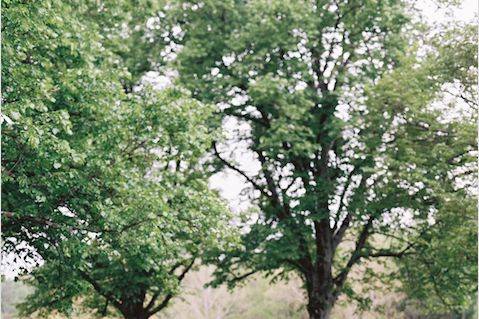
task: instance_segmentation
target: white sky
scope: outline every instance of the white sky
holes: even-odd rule
[[[439,23],[449,21],[461,21],[470,22],[476,19],[477,14],[478,10],[478,5],[479,1],[475,0],[464,0],[462,4],[459,8],[456,8],[450,12],[446,12],[445,10],[438,9],[433,0],[419,0],[417,6],[420,9],[424,12],[424,16],[428,22],[433,23]]]
[[[465,0],[459,8],[449,12],[436,6],[432,0],[419,0],[417,6],[422,11],[427,22],[432,23],[442,23],[452,21],[458,21],[471,22],[476,19],[478,10],[478,0]],[[248,206],[248,201],[241,195],[241,191],[248,186],[240,175],[230,170],[226,170],[211,177],[210,183],[211,187],[218,189],[220,193],[229,204],[233,211],[240,211]],[[258,163],[248,153],[236,152],[233,156],[242,169],[253,176],[259,169]],[[10,254],[3,258],[1,271],[7,278],[12,279],[17,272],[15,264],[13,262],[14,255]],[[225,124],[226,134],[233,138],[238,127],[237,121],[233,120],[228,120]],[[152,84],[162,88],[169,84],[169,79],[165,77],[161,78],[151,79]],[[153,72],[148,75],[154,77]]]

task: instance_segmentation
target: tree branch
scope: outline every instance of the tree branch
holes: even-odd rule
[[[160,304],[159,304],[154,308],[151,310],[147,312],[149,316],[153,315],[167,306],[169,302],[173,297],[173,293],[168,293],[165,297]],[[190,263],[186,265],[182,272],[177,276],[178,281],[181,283],[185,276],[188,272],[193,266],[196,259],[196,257],[193,257]],[[151,300],[145,310],[149,310],[154,304],[159,294],[157,293],[155,298],[155,295]],[[176,269],[175,267],[172,269]]]
[[[99,284],[99,283],[92,278],[85,272],[79,269],[77,269],[77,271],[83,279],[91,284],[96,291],[104,297],[115,305],[118,309],[122,309],[122,304],[110,293],[104,290]]]
[[[348,212],[340,227],[336,227],[337,230],[334,235],[333,239],[333,243],[335,248],[338,246],[342,239],[350,224],[352,217],[352,213],[353,212],[349,211]],[[361,179],[360,183],[356,189],[355,191],[364,187],[365,182],[366,180],[365,176],[362,176]],[[355,170],[353,170],[350,175],[352,178],[352,174],[353,176]],[[340,212],[338,209],[338,213]],[[349,182],[348,185],[349,187]]]
[[[336,285],[336,290],[335,295],[339,294],[340,289],[343,285],[353,265],[357,263],[363,256],[361,255],[361,251],[365,245],[368,237],[369,237],[370,233],[369,231],[375,218],[371,215],[366,224],[363,228],[359,236],[354,250],[349,260],[346,265],[343,269],[333,280]]]
[[[343,207],[344,207],[344,200],[346,193],[349,188],[352,178],[356,170],[354,169],[353,168],[349,174],[348,173],[347,179],[345,183],[344,188],[341,195],[340,194],[339,206],[337,212],[337,218],[335,221],[335,230],[337,233],[339,227],[338,226],[339,220],[339,216]],[[344,224],[344,220],[343,223],[341,224]]]
[[[240,281],[256,273],[257,272],[259,271],[257,270],[253,270],[251,271],[239,276],[234,276],[234,278],[229,282],[234,283]]]
[[[266,192],[263,187],[262,187],[244,172],[238,168],[233,165],[223,158],[221,156],[218,150],[217,151],[216,141],[214,141],[212,145],[213,145],[213,148],[215,155],[225,166],[238,173],[245,178],[248,182],[252,184],[254,188],[258,190],[264,195],[268,197],[272,196]]]

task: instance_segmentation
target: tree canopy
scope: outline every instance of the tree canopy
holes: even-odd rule
[[[71,2],[55,1],[27,4],[6,1],[1,4],[4,11],[4,62],[2,70],[3,104],[2,114],[11,121],[4,126],[2,144],[3,250],[36,254],[43,263],[28,274],[27,280],[37,289],[23,304],[24,315],[39,310],[42,314],[55,310],[69,314],[77,301],[103,315],[116,312],[127,318],[147,318],[165,307],[173,296],[178,295],[180,282],[207,249],[220,248],[232,234],[228,229],[229,212],[215,192],[208,189],[205,152],[217,134],[205,124],[212,118],[212,107],[191,99],[184,90],[173,88],[157,92],[146,86],[138,87],[133,93],[123,85],[133,76],[115,51],[122,41],[121,29],[108,33],[110,27],[118,28],[122,22],[122,3]],[[119,20],[111,26],[114,16]]]
[[[432,184],[437,202],[435,206],[436,212],[430,226],[423,230],[414,247],[415,254],[411,254],[398,263],[400,268],[405,290],[411,298],[416,301],[425,312],[437,311],[452,312],[460,312],[471,308],[476,302],[475,298],[477,287],[477,218],[476,199],[477,193],[476,158],[477,154],[475,145],[477,136],[475,124],[477,120],[477,92],[474,88],[477,77],[477,33],[471,26],[463,26],[461,30],[455,29],[442,30],[439,44],[437,39],[432,41],[436,46],[437,54],[432,63],[434,68],[447,77],[449,84],[444,86],[440,98],[444,103],[436,116],[449,123],[449,132],[456,132],[456,138],[445,144],[439,143],[429,150],[434,154],[444,153],[444,158],[452,167],[445,167],[443,171],[448,173],[442,179],[436,176],[436,182]],[[435,74],[431,69],[429,75]],[[439,156],[434,155],[433,161]]]
[[[234,285],[258,271],[272,278],[286,278],[293,272],[302,278],[310,318],[328,318],[339,297],[345,295],[368,307],[368,302],[353,286],[350,272],[363,264],[362,285],[377,276],[363,261],[394,259],[391,279],[400,279],[400,288],[425,309],[457,311],[470,307],[477,284],[477,250],[474,199],[478,192],[475,178],[477,98],[474,88],[477,77],[477,33],[469,26],[430,28],[416,19],[412,2],[400,0],[235,1],[61,1],[36,2],[3,1],[3,119],[2,196],[4,251],[35,253],[45,262],[30,273],[28,279],[37,289],[24,306],[25,313],[58,310],[67,314],[78,300],[101,316],[119,312],[126,318],[146,318],[165,307],[177,293],[184,275],[200,260],[217,266],[213,283]],[[248,184],[253,206],[233,230],[230,215],[216,193],[208,188],[208,178],[214,169],[228,169],[243,177]],[[155,91],[142,80],[148,71],[177,73],[173,88]],[[247,126],[229,141],[221,137],[222,122],[232,118]],[[258,170],[247,170],[231,156],[241,144],[254,159]]]
[[[424,253],[419,244],[436,231],[451,234],[440,226],[445,203],[452,197],[467,204],[471,195],[457,187],[457,179],[452,173],[473,163],[476,141],[475,122],[476,103],[459,117],[444,121],[445,113],[454,111],[458,100],[438,108],[437,102],[443,100],[445,87],[459,83],[458,94],[462,103],[475,100],[461,93],[472,91],[477,54],[473,49],[475,41],[459,43],[452,35],[463,32],[457,28],[444,38],[438,36],[432,41],[426,37],[427,27],[414,21],[409,2],[393,1],[276,1],[226,2],[206,1],[196,6],[180,5],[184,10],[182,47],[177,60],[181,83],[192,91],[195,98],[219,105],[224,118],[234,117],[250,126],[237,140],[246,140],[260,167],[258,173],[245,171],[218,147],[214,149],[219,163],[244,177],[254,191],[254,201],[259,208],[259,216],[246,221],[242,245],[218,256],[217,282],[234,283],[256,272],[274,275],[293,271],[302,276],[309,301],[308,308],[311,318],[328,318],[332,307],[340,294],[355,295],[347,279],[351,269],[365,259],[389,257],[403,258]],[[475,262],[477,255],[473,244],[468,250],[466,299],[471,300],[471,292],[476,288]],[[467,241],[475,241],[471,231],[476,225],[461,217],[456,225],[469,228]],[[452,282],[455,274],[442,271],[442,275]],[[473,206],[468,206],[462,215],[468,215]],[[422,263],[417,259],[408,259],[418,266]],[[467,29],[463,40],[472,35]]]

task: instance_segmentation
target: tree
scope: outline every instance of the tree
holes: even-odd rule
[[[398,261],[400,278],[403,283],[404,290],[415,305],[425,313],[463,313],[472,309],[476,305],[477,279],[477,212],[476,201],[477,191],[476,158],[477,152],[470,147],[464,146],[465,153],[452,159],[458,167],[449,173],[455,182],[451,185],[444,183],[437,184],[434,192],[440,200],[437,204],[433,222],[434,226],[423,230],[414,247],[415,254],[411,254]],[[476,137],[473,121],[477,123],[478,100],[476,87],[477,73],[477,32],[470,26],[460,26],[451,30],[450,26],[440,32],[440,41],[436,39],[432,41],[437,51],[436,66],[441,68],[443,73],[447,73],[454,78],[454,82],[445,87],[442,99],[453,105],[444,113],[443,120],[455,122],[459,119],[456,125],[464,126],[460,118],[467,118],[467,127],[463,127],[463,135],[454,143],[462,143],[468,141],[472,144]]]
[[[132,80],[132,75],[116,52],[123,38],[121,25],[128,22],[128,12],[135,4],[140,11],[142,3],[128,2],[79,2],[49,1],[25,4],[20,1],[3,1],[3,51],[2,86],[5,93],[2,97],[4,122],[2,144],[2,170],[3,252],[26,250],[27,254],[40,256],[39,266],[22,278],[37,288],[22,306],[23,313],[59,311],[68,314],[78,302],[100,315],[120,314],[127,318],[147,318],[164,308],[179,291],[179,286],[186,273],[193,268],[205,250],[226,245],[231,235],[227,226],[228,212],[216,194],[208,189],[208,173],[203,167],[205,152],[217,134],[206,125],[212,114],[212,107],[191,99],[180,88],[156,92],[144,87],[132,93],[125,84]]]
[[[415,242],[430,228],[443,232],[448,230],[429,225],[427,217],[442,209],[444,199],[453,194],[462,200],[467,195],[456,191],[450,173],[472,160],[471,152],[475,147],[474,124],[464,117],[448,123],[440,120],[443,110],[434,109],[433,102],[440,98],[444,83],[453,83],[460,73],[473,68],[475,60],[445,68],[443,52],[434,49],[424,52],[417,50],[426,28],[411,21],[412,13],[406,1],[206,1],[196,4],[177,2],[168,9],[176,14],[183,33],[178,41],[183,47],[176,62],[180,75],[179,81],[193,92],[193,96],[201,101],[220,105],[223,118],[234,117],[251,128],[236,139],[246,141],[260,168],[258,173],[247,172],[227,157],[222,144],[214,143],[214,151],[219,163],[244,177],[254,191],[253,195],[260,212],[246,221],[241,245],[219,254],[211,261],[219,264],[215,283],[226,282],[232,285],[258,271],[273,275],[279,269],[285,277],[291,270],[302,277],[308,300],[309,318],[329,318],[332,307],[341,294],[356,295],[347,280],[352,268],[363,260],[390,257],[400,258],[414,253]],[[354,242],[351,250],[347,242]],[[409,32],[415,39],[407,38]]]

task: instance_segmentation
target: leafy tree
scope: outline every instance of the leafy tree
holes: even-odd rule
[[[477,195],[476,154],[470,146],[463,146],[464,153],[450,158],[459,167],[448,173],[456,182],[451,184],[440,181],[435,188],[436,197],[440,200],[435,207],[434,226],[424,229],[414,246],[415,254],[411,254],[398,262],[404,290],[412,300],[424,313],[462,313],[473,308],[476,304],[477,280],[477,211],[475,195]],[[462,134],[454,143],[473,143],[476,137],[473,121],[477,123],[477,93],[476,89],[477,71],[477,31],[470,26],[461,26],[460,30],[447,28],[440,33],[440,43],[437,39],[432,41],[437,51],[436,66],[441,67],[441,72],[452,75],[454,82],[444,88],[443,100],[453,105],[443,114],[443,120],[462,126]],[[457,117],[472,120],[466,125],[460,121],[456,123]]]
[[[41,2],[3,1],[3,40],[2,95],[4,121],[2,144],[2,169],[3,251],[38,255],[42,264],[24,278],[36,288],[22,306],[25,316],[37,310],[43,315],[54,310],[68,314],[77,302],[101,315],[120,314],[127,318],[147,318],[165,307],[179,291],[180,282],[206,249],[222,247],[230,235],[227,228],[228,212],[216,194],[208,189],[208,173],[202,167],[205,151],[217,134],[204,125],[211,119],[212,108],[189,98],[185,92],[176,89],[154,92],[145,87],[137,92],[131,92],[126,84],[134,80],[133,67],[116,53],[124,36],[120,27],[129,22],[128,10],[148,8],[147,4],[132,2],[49,1]]]
[[[367,303],[356,294],[347,280],[352,268],[363,260],[388,257],[403,257],[415,253],[416,242],[424,242],[426,232],[438,239],[452,229],[430,224],[430,219],[446,208],[444,201],[452,195],[461,201],[467,197],[464,192],[456,191],[455,179],[449,174],[472,160],[471,152],[475,147],[475,129],[471,120],[463,117],[450,122],[441,120],[444,110],[435,108],[433,102],[440,100],[444,84],[453,82],[464,72],[473,68],[475,60],[449,65],[443,50],[417,50],[426,43],[420,41],[425,28],[412,22],[412,12],[405,1],[214,1],[197,3],[175,2],[168,9],[179,17],[176,22],[184,32],[178,41],[183,47],[175,64],[180,74],[180,82],[192,91],[196,99],[221,106],[223,118],[233,117],[251,127],[237,140],[246,140],[260,167],[257,173],[247,172],[225,155],[222,144],[215,143],[214,150],[219,163],[243,176],[254,191],[254,201],[260,209],[260,213],[246,220],[241,245],[220,254],[211,260],[219,265],[215,283],[226,282],[232,285],[258,271],[273,275],[280,269],[285,277],[292,270],[302,277],[307,295],[309,318],[329,318],[332,307],[342,293]],[[467,255],[476,257],[476,250],[470,250]],[[410,41],[408,33],[419,41]],[[475,285],[468,279],[466,285]]]

